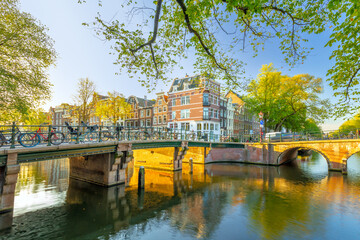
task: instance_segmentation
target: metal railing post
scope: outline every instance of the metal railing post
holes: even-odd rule
[[[79,144],[79,138],[80,126],[78,126],[77,129],[76,144]]]
[[[51,133],[52,125],[49,125],[48,128],[48,135],[47,142],[47,146],[51,146],[51,140],[50,142],[51,137]]]
[[[116,125],[116,128],[117,140],[120,141],[120,126],[118,122]]]
[[[15,148],[15,130],[16,126],[14,121],[12,124],[11,142],[11,144],[10,148]]]
[[[99,130],[98,139],[99,137],[98,142],[102,142],[101,131],[102,133],[103,123],[99,126]]]

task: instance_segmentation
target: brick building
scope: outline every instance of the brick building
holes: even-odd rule
[[[125,121],[125,125],[128,127],[150,127],[152,126],[153,116],[153,107],[155,103],[155,101],[151,100],[147,100],[145,96],[145,98],[141,98],[134,96],[130,96],[127,100],[127,102],[131,105],[132,109],[132,112],[128,115],[126,120]]]
[[[174,79],[169,92],[169,101],[168,106],[169,110],[168,127],[176,131],[184,130],[196,133],[200,133],[208,139],[215,140],[219,140],[220,134],[220,121],[219,117],[220,113],[220,84],[211,78],[206,76],[196,75],[197,76],[187,77],[180,79]]]

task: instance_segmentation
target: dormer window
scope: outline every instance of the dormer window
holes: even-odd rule
[[[177,86],[173,86],[173,91],[177,91]]]

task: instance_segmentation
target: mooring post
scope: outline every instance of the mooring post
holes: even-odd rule
[[[145,183],[145,171],[144,166],[140,166],[138,177],[138,189],[144,189]]]
[[[193,160],[191,157],[189,160],[190,173],[193,173]]]

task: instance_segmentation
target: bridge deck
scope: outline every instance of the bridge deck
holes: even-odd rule
[[[67,157],[82,156],[92,155],[106,153],[116,152],[116,147],[120,144],[131,144],[131,149],[135,150],[152,148],[181,147],[183,142],[187,142],[189,147],[201,147],[224,148],[244,148],[244,144],[240,143],[207,142],[202,141],[162,140],[157,141],[111,141],[91,143],[71,144],[52,145],[52,146],[41,145],[31,148],[26,148],[4,149],[0,150],[0,166],[6,166],[7,155],[13,153],[18,153],[18,163],[38,161],[61,158]]]

